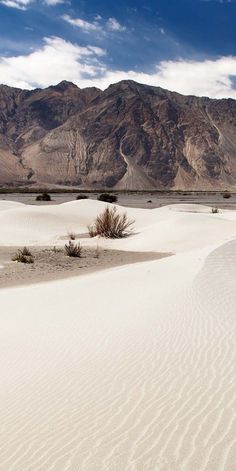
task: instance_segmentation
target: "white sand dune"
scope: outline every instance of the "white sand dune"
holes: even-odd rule
[[[174,251],[176,255],[160,260],[115,268],[81,277],[31,286],[0,290],[0,352],[1,398],[0,421],[0,469],[6,471],[235,471],[236,467],[236,340],[236,221],[230,212],[212,215],[206,207],[185,207],[178,205],[152,210],[127,210],[129,216],[136,219],[134,235],[126,239],[99,243],[125,250]],[[55,243],[69,229],[82,233],[104,205],[97,202],[83,201],[41,208],[22,206],[0,212],[1,244],[20,244],[24,237],[38,244],[45,240]]]

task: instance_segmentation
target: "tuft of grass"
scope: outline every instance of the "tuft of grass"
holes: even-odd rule
[[[71,257],[75,257],[80,258],[82,254],[82,248],[80,244],[81,243],[76,244],[70,240],[67,245],[66,243],[65,246],[65,252],[67,256]]]
[[[129,235],[131,231],[131,227],[134,223],[134,220],[129,220],[126,213],[121,214],[117,213],[117,207],[111,207],[107,206],[103,212],[96,217],[94,224],[88,227],[90,237],[101,236],[107,238],[123,238]]]
[[[31,256],[32,258],[32,254],[30,250],[29,250],[25,245],[21,251],[24,256]]]
[[[219,213],[219,209],[216,207],[212,207],[211,211],[213,215],[214,214]]]
[[[34,262],[34,258],[32,254],[28,248],[26,247],[22,248],[24,249],[18,249],[16,253],[12,258],[12,261],[16,261],[20,263],[29,264],[35,263]]]
[[[75,240],[76,238],[76,234],[72,232],[68,232],[68,236],[69,240]]]

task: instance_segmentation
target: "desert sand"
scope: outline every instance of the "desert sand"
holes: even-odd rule
[[[96,271],[127,264],[160,259],[173,254],[154,252],[132,252],[117,250],[101,249],[98,243],[97,247],[91,248],[82,246],[82,253],[80,258],[76,258],[66,256],[64,247],[28,247],[34,259],[34,264],[29,264],[19,263],[12,260],[20,247],[0,247],[0,263],[1,267],[0,274],[0,288],[7,287],[25,285],[59,279],[88,274],[92,273]],[[73,243],[77,244],[80,239],[76,238]],[[66,242],[68,245],[68,236]]]
[[[234,471],[236,460],[236,339],[236,212],[223,210],[218,214],[212,214],[209,207],[198,205],[171,205],[156,209],[127,209],[128,216],[135,220],[134,230],[131,236],[121,240],[99,240],[100,250],[144,253],[173,254],[160,259],[131,263],[133,258],[127,258],[127,264],[57,280],[0,289],[0,352],[1,398],[0,421],[0,469],[6,471]],[[38,250],[43,246],[64,247],[66,233],[74,231],[86,250],[95,250],[97,241],[86,236],[87,226],[106,205],[97,201],[83,200],[51,206],[33,207],[6,201],[0,203],[0,242],[2,253],[23,245],[29,245]]]

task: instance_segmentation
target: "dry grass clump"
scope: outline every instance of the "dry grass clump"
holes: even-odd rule
[[[75,240],[76,238],[76,234],[72,232],[68,232],[68,238],[71,240]]]
[[[103,212],[96,217],[94,224],[88,227],[90,237],[94,237],[98,235],[107,238],[122,238],[128,236],[131,230],[131,227],[135,221],[129,220],[126,213],[121,214],[117,213],[117,207],[111,207],[107,206]]]
[[[212,207],[211,211],[213,215],[214,214],[219,213],[219,209],[216,207]]]
[[[20,263],[30,264],[34,263],[34,258],[32,254],[28,248],[26,247],[22,248],[24,249],[18,249],[16,253],[12,258],[12,261],[16,261]]]
[[[80,258],[82,254],[82,248],[80,244],[81,243],[76,244],[70,240],[67,245],[66,243],[65,246],[65,252],[67,256],[71,257],[75,257]]]

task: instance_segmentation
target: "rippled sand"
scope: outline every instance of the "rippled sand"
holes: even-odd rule
[[[236,371],[235,367],[236,355],[236,214],[232,212],[213,215],[204,207],[197,208],[176,206],[153,210],[129,210],[129,215],[136,218],[135,232],[131,237],[121,241],[100,241],[103,246],[136,251],[142,245],[144,251],[163,251],[176,253],[171,257],[113,268],[80,277],[1,290],[0,335],[1,408],[0,413],[0,469],[6,471],[45,471],[234,471],[236,459]],[[38,236],[38,244],[47,238],[52,243],[61,243],[62,232],[60,215],[47,234],[42,214],[30,213],[31,227],[27,230],[19,223],[26,218],[25,211],[17,215],[18,208],[4,209],[0,213],[0,222],[7,221],[9,231],[17,223],[21,228],[12,243],[19,242],[28,233],[31,240],[35,235],[39,216],[41,229]],[[75,228],[84,233],[86,224],[93,214],[100,211],[101,205],[95,207],[89,203],[78,203],[69,208],[63,205],[58,210],[68,221],[68,217],[80,220]],[[50,211],[45,216],[45,221],[55,216]]]

